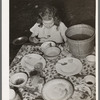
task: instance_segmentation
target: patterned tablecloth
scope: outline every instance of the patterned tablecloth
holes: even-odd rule
[[[45,57],[41,51],[40,50],[40,46],[35,46],[30,44],[26,44],[22,46],[12,62],[10,66],[10,73],[9,71],[10,75],[9,73],[10,76],[15,73],[18,72],[25,72],[25,70],[26,69],[22,68],[21,64],[21,60],[24,56],[28,54],[32,54],[33,53],[42,55],[45,59],[46,61],[46,65],[44,69],[42,70],[43,74],[43,77],[45,77],[45,82],[46,82],[52,79],[59,78],[63,78],[69,80],[74,86],[74,87],[78,85],[82,84],[83,78],[87,75],[91,74],[95,76],[95,65],[92,65],[88,64],[88,63],[85,59],[84,57],[84,59],[80,59],[82,63],[83,66],[81,72],[75,75],[70,76],[68,77],[58,74],[56,70],[55,65],[57,61],[68,56],[73,56],[68,52],[66,50],[67,54],[65,55],[62,53],[60,54],[58,58],[54,60],[50,60],[46,58]],[[24,100],[40,100],[37,98],[41,98],[41,93],[40,93],[37,91],[31,91],[31,86],[30,85],[31,81],[28,81],[26,85],[26,86],[27,87],[27,86],[30,87],[28,90],[28,88],[19,88],[19,92],[20,92],[23,99]],[[90,88],[91,92],[92,92],[91,97],[92,98],[88,100],[96,100],[96,87],[94,84],[94,86]],[[61,47],[63,46],[59,45],[60,48],[63,48]],[[92,53],[95,54],[95,52]],[[83,100],[85,100],[84,98]]]

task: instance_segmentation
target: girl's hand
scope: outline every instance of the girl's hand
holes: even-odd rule
[[[39,43],[40,40],[35,37],[31,37],[29,38],[30,42],[37,43]]]
[[[40,41],[40,43],[43,43],[47,41],[47,39],[43,38],[41,38]]]

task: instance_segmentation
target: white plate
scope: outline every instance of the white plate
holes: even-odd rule
[[[47,82],[44,86],[42,90],[42,94],[44,99],[47,100],[66,100],[72,96],[74,90],[72,85],[69,81],[62,79],[54,79],[52,80]]]
[[[22,67],[23,67],[28,71],[32,71],[34,68],[36,66],[43,68],[45,67],[46,63],[45,59],[40,55],[36,54],[30,54],[26,55],[22,58],[21,63]],[[38,63],[40,66],[37,65]]]
[[[75,90],[73,95],[71,99],[68,100],[91,100],[91,92],[90,88],[86,86],[83,84],[75,86]]]
[[[82,64],[80,60],[72,57],[67,57],[65,58],[64,58],[58,61],[55,66],[58,73],[63,74],[61,75],[68,76],[78,74],[82,69]]]
[[[41,45],[41,49],[43,52],[46,48],[56,46],[56,43],[52,41],[47,41],[49,42],[45,42]]]

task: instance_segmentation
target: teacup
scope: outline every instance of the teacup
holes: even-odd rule
[[[95,76],[91,75],[88,75],[84,77],[85,86],[86,84],[88,87],[92,87],[95,83]]]
[[[17,73],[13,74],[10,78],[10,85],[14,86],[15,87],[21,87],[25,86],[26,83],[28,79],[28,77],[26,73],[18,72],[20,73]]]

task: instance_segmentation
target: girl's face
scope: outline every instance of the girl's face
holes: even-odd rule
[[[54,25],[54,21],[53,18],[50,20],[43,20],[43,24],[46,28],[50,28]]]

